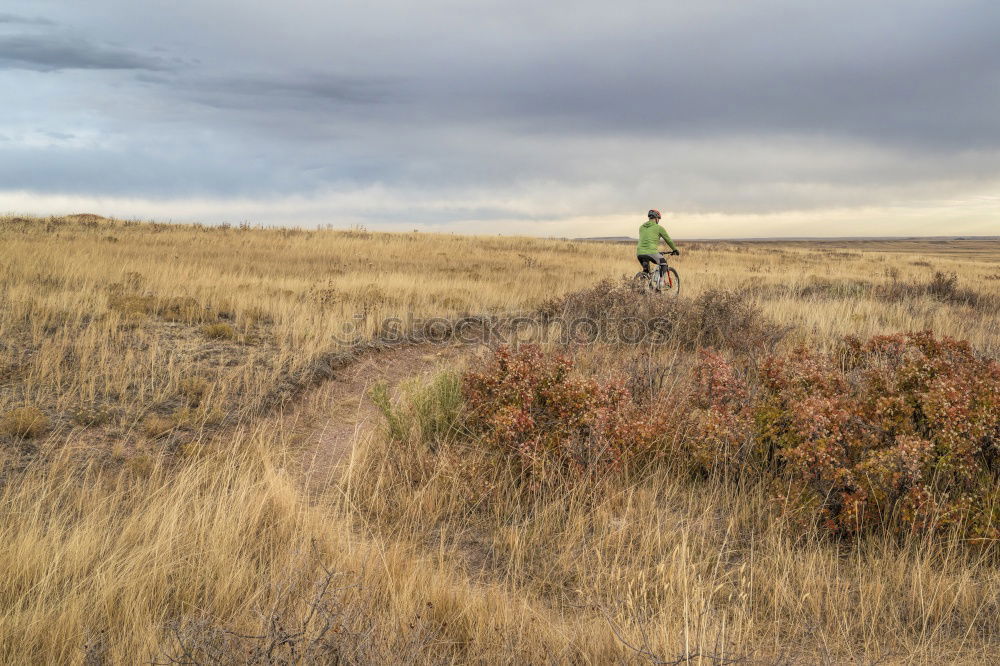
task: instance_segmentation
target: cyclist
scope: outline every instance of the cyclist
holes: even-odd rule
[[[645,273],[650,273],[650,263],[658,264],[661,278],[666,274],[667,265],[663,254],[659,252],[659,241],[661,237],[671,249],[670,255],[679,256],[680,252],[664,228],[660,225],[661,213],[654,208],[648,211],[648,221],[639,227],[639,239],[637,247],[637,259],[641,264]]]

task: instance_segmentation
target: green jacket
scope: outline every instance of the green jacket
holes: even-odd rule
[[[637,255],[654,254],[659,253],[659,239],[662,238],[673,251],[678,249],[666,231],[662,226],[651,219],[639,227],[639,240],[637,248]]]

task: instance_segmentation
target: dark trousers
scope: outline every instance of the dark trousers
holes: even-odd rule
[[[648,254],[638,255],[637,259],[642,266],[644,272],[649,273],[650,271],[650,264],[653,263],[658,264],[661,277],[665,275],[667,270],[667,265],[666,260],[662,253],[656,253],[654,254]]]

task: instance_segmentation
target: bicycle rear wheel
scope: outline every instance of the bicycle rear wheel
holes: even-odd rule
[[[651,275],[640,270],[633,278],[632,284],[634,291],[641,293],[647,293],[652,291],[651,282]]]

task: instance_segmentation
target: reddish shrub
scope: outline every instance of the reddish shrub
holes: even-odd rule
[[[466,373],[463,382],[463,391],[470,413],[468,427],[479,432],[486,443],[513,456],[532,483],[539,484],[550,478],[562,478],[564,473],[591,474],[619,466],[653,452],[666,430],[663,418],[640,408],[632,399],[623,379],[601,382],[574,375],[572,362],[567,356],[543,354],[537,346],[529,345],[515,349],[500,347],[480,371]]]
[[[702,350],[696,367],[692,394],[686,414],[688,427],[681,443],[681,456],[697,470],[728,475],[740,474],[749,466],[757,464],[762,458],[754,446],[753,421],[748,384],[735,367],[720,354],[711,350]]]
[[[845,340],[840,354],[817,353],[802,349],[755,363],[751,358],[742,370],[717,352],[702,350],[688,399],[678,404],[670,421],[632,397],[623,380],[598,381],[576,375],[569,357],[543,354],[536,346],[498,349],[478,370],[463,377],[463,395],[468,407],[468,425],[487,444],[511,458],[533,485],[646,461],[669,451],[700,473],[755,476],[773,480],[782,497],[835,534],[849,537],[882,524],[901,533],[957,527],[974,539],[1000,539],[1000,362],[977,357],[966,343],[921,333]]]
[[[1000,474],[1000,363],[976,357],[967,343],[920,334],[875,337],[865,343],[849,337],[842,355],[823,355],[800,349],[788,355],[765,360],[758,390],[750,392],[740,383],[732,366],[716,354],[703,355],[693,399],[691,461],[702,469],[745,469],[748,463],[764,464],[783,473],[800,499],[816,509],[818,520],[835,532],[849,536],[877,524],[891,524],[900,530],[927,530],[959,525],[974,537],[999,538],[997,481]]]

